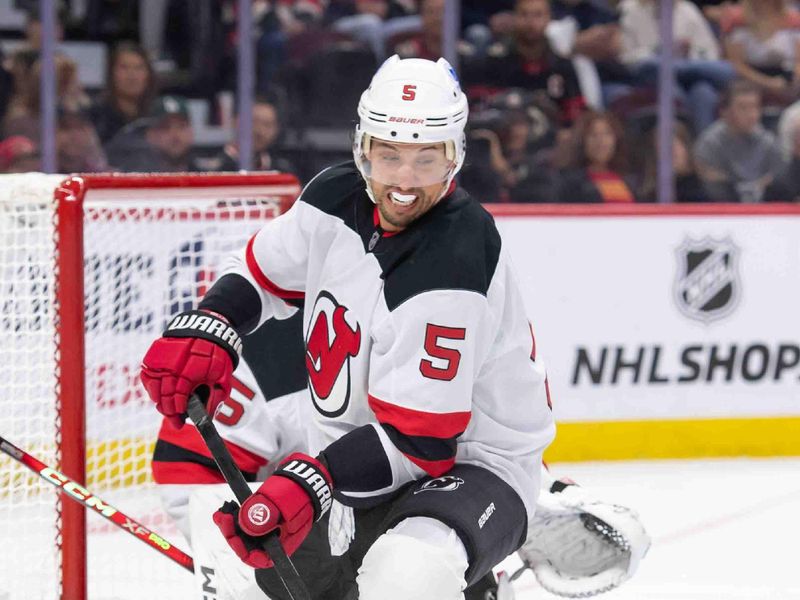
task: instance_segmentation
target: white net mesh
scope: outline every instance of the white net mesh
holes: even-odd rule
[[[280,198],[296,194],[294,186],[277,185],[142,189],[133,184],[129,188],[89,189],[84,202],[85,361],[87,489],[188,552],[188,547],[161,510],[150,474],[150,459],[160,420],[137,380],[141,357],[172,314],[192,307],[204,291],[222,259],[244,244],[253,232],[280,212]],[[0,435],[52,466],[59,464],[56,443],[58,427],[55,351],[58,347],[53,322],[53,190],[62,178],[39,175],[0,176],[0,303],[3,307],[0,363],[4,384],[0,389],[4,411],[0,412]],[[0,454],[0,536],[5,552],[0,564],[0,600],[10,600],[58,597],[57,510],[54,488],[8,458]],[[96,515],[88,515],[88,587],[91,600],[140,598],[191,597],[191,576],[177,565]],[[74,340],[60,339],[61,353],[74,351]],[[70,443],[70,432],[63,431],[64,444]]]
[[[49,465],[57,464],[56,432],[57,428],[55,361],[55,342],[53,324],[53,246],[52,217],[48,202],[60,176],[0,176],[0,333],[0,369],[2,373],[0,389],[0,434]],[[52,599],[59,595],[59,556],[55,549],[57,538],[57,493],[54,487],[40,479],[25,467],[0,453],[0,538],[2,545],[0,564],[0,598],[21,598]]]

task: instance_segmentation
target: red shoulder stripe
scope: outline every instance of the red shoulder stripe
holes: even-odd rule
[[[436,477],[443,475],[453,468],[455,461],[455,457],[446,460],[430,461],[425,460],[404,454],[409,460],[418,466],[431,476]]]
[[[164,419],[159,434],[158,438],[207,458],[212,458],[209,451],[196,428],[187,423],[181,430],[177,429]],[[224,440],[225,444],[238,467],[245,472],[255,473],[268,462],[266,458],[262,457],[231,442]]]
[[[264,273],[259,266],[254,254],[253,249],[254,241],[256,236],[254,235],[249,241],[246,248],[246,263],[251,274],[261,287],[270,293],[285,300],[292,299],[303,299],[305,295],[304,292],[292,291],[281,288],[272,282]]]
[[[395,405],[381,400],[369,394],[369,405],[380,423],[390,425],[406,436],[423,436],[443,439],[454,438],[464,432],[471,418],[471,411],[459,412],[437,413],[415,410]]]

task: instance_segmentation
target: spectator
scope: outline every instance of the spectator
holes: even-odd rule
[[[38,59],[38,52],[34,50],[21,49],[14,52],[8,61],[8,69],[12,78],[12,84],[3,120],[0,124],[0,138],[18,135],[39,140],[39,107],[34,104],[31,99],[32,92],[31,87],[40,85],[33,75],[33,71]]]
[[[274,170],[290,173],[296,173],[294,166],[277,151],[277,142],[281,134],[280,117],[276,104],[269,99],[263,97],[255,98],[252,111],[253,157],[253,170]],[[237,143],[233,142],[226,145],[220,154],[209,162],[208,166],[209,170],[218,171],[239,171],[239,148]],[[236,125],[238,128],[238,117]]]
[[[464,78],[468,93],[473,101],[508,88],[520,88],[534,93],[536,103],[556,117],[559,124],[570,125],[585,107],[585,102],[580,90],[574,69],[570,61],[559,57],[553,51],[546,36],[546,30],[551,17],[549,0],[517,0],[514,13],[515,23],[514,35],[510,41],[497,43],[491,46],[485,59],[477,59],[470,64],[465,62]]]
[[[719,45],[709,25],[698,8],[687,0],[676,0],[673,15],[673,26],[676,54],[674,68],[678,96],[689,108],[695,132],[700,132],[714,121],[721,92],[734,77],[733,67],[720,59]],[[630,70],[635,85],[655,86],[658,78],[660,40],[658,6],[654,0],[623,0],[620,5],[623,38],[622,61]]]
[[[733,65],[738,76],[749,81],[761,90],[767,103],[772,104],[785,105],[793,99],[800,84],[800,59],[797,48],[800,38],[797,31],[787,28],[791,18],[788,8],[783,0],[742,0],[742,6],[744,10],[745,25],[737,28],[730,34],[725,45],[726,54]]]
[[[781,148],[774,135],[761,125],[762,109],[760,89],[748,80],[736,80],[723,96],[721,104],[721,118],[701,134],[695,146],[694,153],[698,171],[710,200],[718,201],[759,202],[765,189],[772,181],[775,175],[783,166]]]
[[[174,96],[164,96],[157,99],[146,121],[143,137],[138,140],[132,139],[131,147],[117,149],[113,156],[109,154],[113,166],[127,172],[188,172],[201,170],[197,164],[193,151],[194,137],[187,104],[185,98]]]
[[[492,127],[477,127],[469,133],[470,150],[474,152],[473,158],[462,173],[462,184],[484,202],[551,202],[553,198],[551,171],[546,163],[545,154],[537,151],[534,126],[527,113],[521,109],[506,112],[496,132]]]
[[[691,153],[693,144],[688,127],[679,121],[675,121],[673,131],[672,160],[674,173],[675,201],[683,203],[697,203],[710,201],[704,187],[697,173]],[[644,162],[642,182],[638,196],[641,201],[654,203],[657,199],[658,154],[657,129],[653,128],[647,137],[647,145],[643,152]]]
[[[407,37],[394,46],[394,52],[402,58],[421,58],[436,61],[445,54],[442,45],[442,33],[446,0],[420,0],[419,6],[420,10],[421,28],[419,32]],[[475,54],[475,49],[471,44],[463,40],[458,40],[457,50],[462,60]]]
[[[782,111],[777,126],[777,133],[784,157],[788,158],[793,154],[794,140],[794,132],[793,130],[795,121],[800,115],[800,101],[797,101]]]
[[[146,6],[146,2],[138,2],[114,0],[85,0],[81,3],[85,6],[85,26],[89,39],[101,40],[108,43],[123,39],[135,39],[139,31],[138,21],[139,17],[139,9]]]
[[[409,15],[403,5],[389,0],[354,0],[354,14],[339,18],[331,25],[334,31],[351,36],[355,39],[367,45],[373,52],[378,63],[382,62],[386,57],[385,41],[389,38],[400,33],[417,30],[420,26],[420,18],[415,15]]]
[[[726,36],[737,28],[746,25],[747,21],[747,17],[744,6],[738,2],[733,2],[726,0],[713,6],[705,6],[701,8],[708,19],[717,25],[722,36]],[[784,27],[788,29],[800,29],[800,11],[791,3],[787,3],[786,6]]]
[[[565,169],[556,186],[556,198],[557,202],[576,203],[627,203],[637,201],[634,192],[635,186],[626,172],[627,166],[623,129],[618,119],[610,113],[586,111],[575,125],[571,152],[563,166]]]
[[[792,152],[788,162],[767,188],[764,195],[764,201],[793,202],[800,202],[800,118],[796,116],[788,126],[792,141]]]
[[[19,64],[15,77],[14,93],[9,104],[3,127],[4,135],[23,135],[36,140],[40,136],[41,64],[38,59],[28,68],[24,67],[28,57],[34,56],[26,52],[26,57]],[[55,55],[56,93],[61,105],[72,110],[85,110],[90,102],[79,81],[76,63],[64,55]]]
[[[419,10],[421,22],[421,27],[420,31],[401,42],[394,47],[394,52],[402,58],[421,58],[434,61],[443,56],[442,39],[442,32],[446,0],[419,0]],[[463,42],[459,45],[463,46]]]
[[[622,46],[622,40],[618,14],[595,0],[551,0],[553,21],[567,19],[574,23],[574,35],[566,54],[570,56],[579,54],[599,63],[608,61],[617,62]]]
[[[9,102],[10,102],[14,86],[14,78],[9,65],[10,61],[6,61],[2,48],[0,46],[0,125],[3,122]]]
[[[237,0],[159,0],[166,3],[163,15],[162,41],[147,33],[147,44],[150,49],[160,50],[158,56],[159,89],[167,89],[170,93],[187,95],[212,101],[220,89],[236,89],[236,61],[238,4]],[[262,8],[267,4],[264,0],[253,0],[252,5],[253,22],[261,29]],[[156,16],[151,13],[149,5],[158,3],[148,2],[148,12],[141,15],[147,24]],[[265,51],[257,47],[258,61],[262,60]]]
[[[77,64],[71,59],[63,55],[55,55],[56,91],[58,102],[61,106],[73,111],[86,110],[90,107],[90,100],[79,79]],[[41,100],[40,80],[41,76],[41,64],[38,60],[34,66],[31,74],[32,80],[29,88],[31,105],[38,111]]]
[[[583,96],[592,108],[599,109],[604,105],[601,77],[610,82],[628,78],[624,68],[619,62],[622,40],[618,14],[596,0],[552,0],[551,5],[553,18],[547,29],[548,38],[554,51],[564,58],[570,59],[576,72]]]
[[[126,125],[147,115],[155,94],[156,83],[152,67],[143,49],[132,42],[122,42],[114,48],[109,61],[106,94],[91,108],[91,117],[101,141],[105,144]]]
[[[623,0],[620,4],[621,23],[623,35],[622,60],[628,64],[635,64],[657,58],[660,44],[658,6],[654,0]],[[675,34],[675,45],[680,58],[692,60],[717,60],[720,56],[719,45],[710,26],[698,8],[687,0],[676,0],[673,16],[673,30]]]
[[[86,110],[78,110],[61,106],[59,112],[56,133],[57,170],[61,173],[74,173],[99,172],[108,170],[108,163],[90,116]]]
[[[23,136],[13,136],[1,141],[0,142],[0,173],[15,173],[32,172],[41,170],[40,156],[35,143],[30,139]]]
[[[512,35],[515,21],[514,12],[515,0],[493,0],[489,3],[484,0],[461,0],[461,13],[465,39],[477,50],[479,55],[483,56],[492,39],[500,39]]]
[[[37,51],[41,49],[41,30],[42,26],[39,9],[37,7],[28,9],[25,27],[25,48]],[[66,8],[62,6],[58,6],[55,25],[55,41],[60,42],[64,39],[64,31],[63,24],[66,19],[67,13]],[[62,4],[57,1],[57,5]]]
[[[255,18],[260,30],[257,43],[258,66],[257,89],[260,94],[273,93],[275,81],[279,78],[286,63],[291,60],[302,62],[322,46],[332,35],[324,35],[320,25],[324,15],[325,8],[322,1],[317,0],[294,2],[287,0],[273,1],[265,3],[254,3]],[[303,54],[298,56],[297,52],[292,50],[289,43],[291,39],[301,40],[298,46],[302,47]]]

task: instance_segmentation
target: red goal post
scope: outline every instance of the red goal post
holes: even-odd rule
[[[257,174],[148,174],[75,176],[67,179],[37,174],[0,176],[0,361],[5,389],[0,392],[5,410],[0,416],[1,435],[87,486],[164,536],[176,534],[160,507],[149,473],[150,455],[160,421],[138,383],[138,365],[150,341],[159,334],[169,316],[196,303],[227,256],[238,249],[266,221],[285,211],[301,191],[292,175],[265,173]],[[91,517],[88,523],[82,505],[59,498],[29,474],[0,458],[0,538],[13,550],[9,561],[0,561],[0,598],[58,597],[71,600],[98,598],[184,597],[191,584],[181,572],[157,554],[135,546]]]

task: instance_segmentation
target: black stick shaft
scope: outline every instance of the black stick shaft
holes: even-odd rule
[[[248,484],[229,452],[218,432],[211,418],[206,411],[203,400],[196,391],[189,399],[187,412],[197,428],[222,474],[234,493],[240,505],[252,494]],[[264,547],[274,563],[274,568],[290,596],[294,600],[312,600],[293,564],[281,545],[277,533],[265,536]],[[257,569],[256,579],[262,589],[267,592],[260,580]]]

